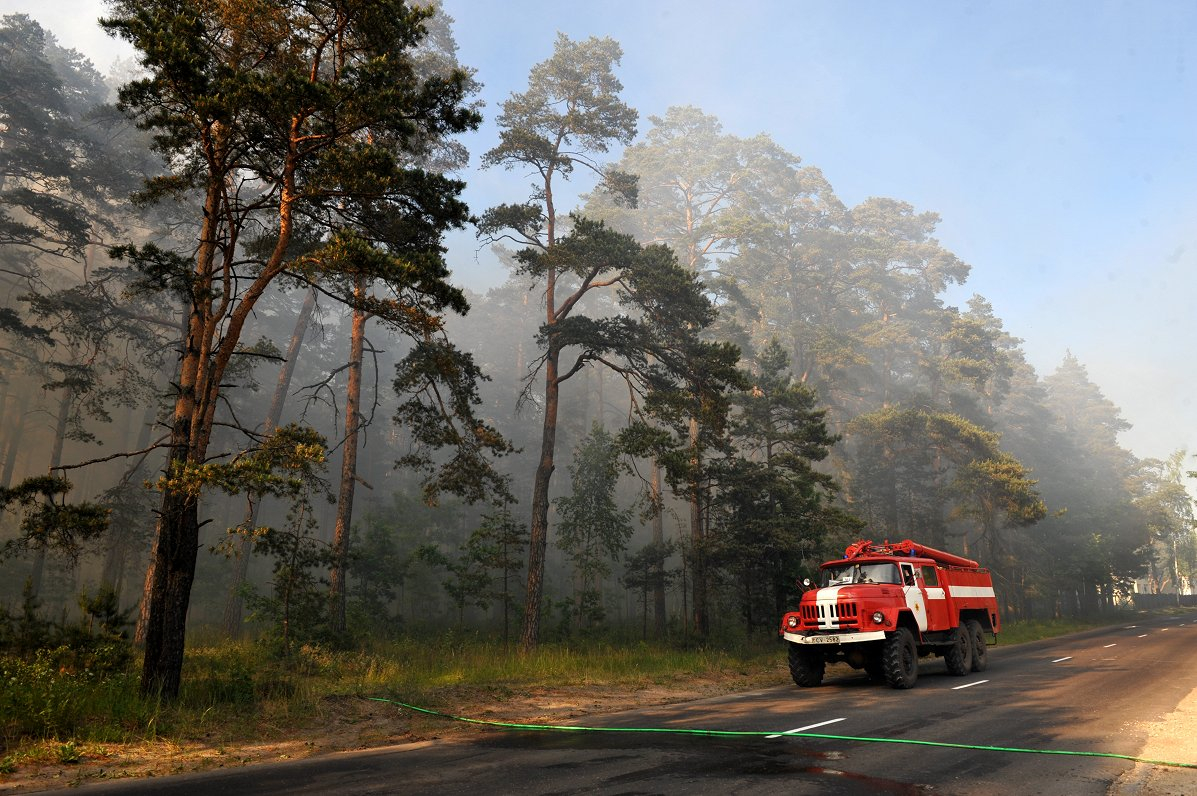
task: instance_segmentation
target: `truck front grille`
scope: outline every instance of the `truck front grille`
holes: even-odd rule
[[[815,629],[832,625],[842,628],[859,627],[859,620],[858,605],[854,602],[846,602],[831,604],[807,604],[801,606],[801,613],[804,627]]]

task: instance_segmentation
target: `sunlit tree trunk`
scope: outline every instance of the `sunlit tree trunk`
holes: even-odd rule
[[[142,607],[145,617],[140,633],[145,645],[141,683],[142,692],[172,699],[178,695],[184,653],[186,621],[199,546],[198,493],[169,487],[163,489],[151,562],[147,572]],[[212,308],[203,297],[211,290],[219,235],[219,211],[222,203],[223,183],[212,179],[206,192],[199,247],[196,253],[194,297],[188,310],[181,354],[168,455],[165,472],[169,479],[205,461],[215,412],[215,396],[225,364],[217,367],[210,360],[216,318],[212,317]],[[288,223],[279,237],[290,238]],[[236,336],[239,329],[225,331]]]
[[[558,376],[560,351],[553,336],[549,334],[545,362],[545,399],[541,451],[534,479],[531,512],[529,544],[529,563],[521,641],[521,648],[526,652],[532,651],[538,643],[548,529],[549,489],[554,463],[560,386]],[[555,244],[555,213],[552,190],[552,169],[545,178],[546,228],[547,247],[551,249]],[[551,329],[556,320],[556,273],[551,267],[546,274],[546,290],[545,294],[546,326]]]

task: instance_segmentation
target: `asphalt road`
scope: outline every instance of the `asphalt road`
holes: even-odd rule
[[[1100,630],[1011,648],[991,647],[987,672],[963,677],[948,676],[940,659],[922,659],[919,682],[913,690],[895,691],[856,675],[829,679],[816,690],[784,685],[768,690],[587,719],[587,726],[765,731],[776,736],[726,737],[663,733],[527,731],[499,730],[472,740],[415,744],[266,765],[80,788],[85,794],[470,794],[773,794],[1039,794],[1043,796],[1104,795],[1133,762],[1091,755],[1030,753],[914,745],[911,740],[990,747],[1138,756],[1145,740],[1141,725],[1166,715],[1197,686],[1197,621],[1174,618]],[[1181,793],[1197,793],[1197,769],[1184,774]],[[813,738],[797,732],[880,739],[897,742]]]

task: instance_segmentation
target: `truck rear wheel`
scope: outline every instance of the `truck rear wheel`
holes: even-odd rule
[[[789,642],[788,658],[791,675],[795,683],[801,687],[812,687],[820,685],[825,671],[825,661],[821,650],[807,648],[793,642]]]
[[[978,620],[968,620],[966,624],[972,649],[972,656],[971,671],[976,672],[983,672],[987,667],[987,646],[983,628]]]
[[[900,627],[886,639],[882,655],[883,672],[887,684],[894,689],[909,689],[915,685],[918,675],[918,663],[916,646],[913,637],[907,628]]]
[[[944,659],[948,672],[955,676],[964,676],[972,670],[973,662],[973,651],[974,643],[971,632],[971,628],[963,621],[955,630],[953,634],[953,644],[944,652]]]

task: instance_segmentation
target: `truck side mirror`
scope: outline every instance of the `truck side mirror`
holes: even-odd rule
[[[806,589],[810,589],[812,585],[810,578],[804,578],[799,584]]]

